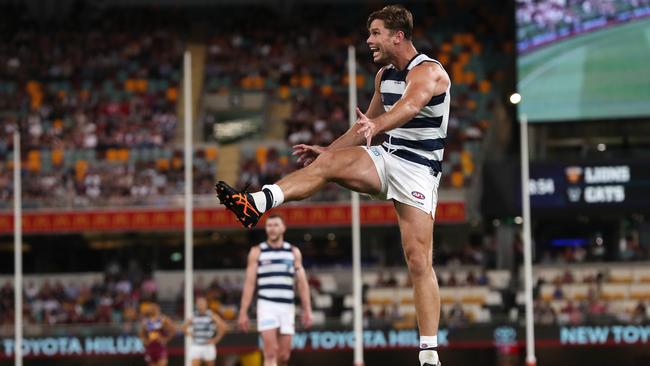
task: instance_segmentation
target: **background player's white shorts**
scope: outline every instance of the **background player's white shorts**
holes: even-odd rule
[[[272,302],[260,299],[257,303],[257,330],[261,331],[280,328],[280,334],[293,335],[295,332],[295,306],[292,304],[285,304]]]
[[[381,192],[374,197],[384,200],[389,200],[393,199],[399,202],[413,206],[435,217],[435,211],[438,199],[438,189],[441,176],[440,172],[435,176],[429,167],[406,160],[389,153],[382,146],[373,146],[369,147],[364,147],[374,163],[381,182]]]
[[[214,344],[200,345],[192,344],[190,347],[190,359],[194,360],[199,359],[202,361],[212,361],[216,360],[217,354],[216,348]]]

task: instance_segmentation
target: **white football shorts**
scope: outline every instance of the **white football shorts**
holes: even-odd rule
[[[280,328],[280,334],[289,335],[293,335],[295,332],[295,305],[278,303],[259,299],[257,302],[257,330],[261,332],[262,331]]]
[[[434,174],[431,168],[426,166],[403,159],[388,152],[381,146],[372,146],[370,147],[364,147],[367,152],[373,161],[381,182],[381,192],[374,197],[383,200],[389,200],[393,199],[397,201],[417,208],[427,213],[430,213],[434,219],[438,198],[438,189],[441,177],[441,173]]]
[[[190,347],[190,359],[194,360],[197,359],[207,362],[211,361],[215,361],[217,356],[216,346],[214,344],[210,344],[202,345],[192,344]]]

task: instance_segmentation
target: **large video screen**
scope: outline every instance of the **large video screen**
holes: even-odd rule
[[[643,117],[650,116],[650,0],[517,0],[516,15],[517,24],[518,74],[518,90],[522,97],[518,112],[527,114],[529,121],[540,122]]]

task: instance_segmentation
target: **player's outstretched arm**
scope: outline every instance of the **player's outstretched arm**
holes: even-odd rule
[[[359,117],[357,123],[360,127],[357,132],[369,141],[372,137],[399,127],[415,117],[420,111],[430,100],[433,96],[445,93],[450,83],[449,77],[442,67],[435,63],[428,62],[419,65],[410,70],[407,79],[407,86],[403,95],[394,105],[391,110],[377,117],[365,116],[358,111]]]
[[[359,134],[359,130],[362,126],[356,122],[349,130],[334,141],[327,147],[311,145],[301,144],[293,146],[294,151],[293,154],[298,157],[297,161],[305,166],[309,165],[314,159],[324,151],[331,149],[335,149],[361,145],[366,141],[364,137]],[[382,104],[379,86],[381,81],[381,76],[383,72],[383,68],[377,72],[375,79],[375,90],[369,108],[365,114],[371,118],[377,117],[384,113],[384,109]]]
[[[304,268],[302,265],[302,256],[300,250],[294,246],[293,250],[294,256],[294,265],[298,291],[302,307],[302,317],[303,325],[307,328],[311,327],[312,323],[312,310],[309,286]]]
[[[328,148],[333,149],[362,145],[366,140],[358,132],[362,126],[357,123],[355,123],[349,130],[336,140],[330,144]],[[382,68],[377,73],[375,79],[375,90],[369,107],[365,114],[371,118],[378,117],[384,113],[385,113],[381,98],[380,89],[381,78],[384,69]]]
[[[238,321],[238,325],[243,332],[248,332],[249,328],[249,323],[248,312],[253,296],[257,274],[258,259],[260,252],[259,246],[254,246],[249,252],[245,278],[240,306]]]
[[[191,335],[190,328],[191,323],[192,321],[192,317],[191,317],[185,321],[182,326],[182,330],[184,335]]]

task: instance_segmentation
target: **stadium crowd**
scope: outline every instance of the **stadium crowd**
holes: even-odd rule
[[[26,206],[87,206],[133,204],[144,203],[155,206],[158,197],[182,193],[183,167],[181,151],[174,148],[177,126],[177,110],[180,57],[184,46],[177,33],[158,30],[135,31],[108,26],[104,29],[87,32],[62,31],[51,33],[32,31],[20,31],[13,34],[0,48],[0,159],[0,195],[6,204],[12,195],[12,133],[16,125],[20,125],[23,160],[23,193]],[[195,192],[210,194],[216,169],[216,148],[208,147],[195,150]]]
[[[587,276],[579,281],[570,270],[566,269],[562,274],[555,277],[550,284],[553,288],[551,294],[544,294],[542,289],[547,283],[544,278],[539,278],[534,288],[535,306],[535,321],[544,325],[563,324],[578,325],[582,324],[607,323],[618,321],[631,324],[645,324],[650,322],[650,315],[644,299],[628,300],[633,306],[627,305],[627,309],[615,307],[617,298],[610,297],[602,287],[612,280],[607,275],[600,271],[594,276]],[[586,295],[577,297],[568,293],[567,288],[575,284],[587,284],[588,288]]]
[[[132,322],[140,318],[139,309],[141,304],[155,300],[157,295],[157,285],[153,277],[131,278],[124,273],[117,276],[106,275],[102,281],[96,281],[90,284],[82,284],[74,281],[64,282],[57,280],[46,280],[39,286],[32,281],[26,281],[23,294],[24,298],[23,316],[26,325],[37,325],[80,324],[85,323],[118,324]],[[14,319],[13,283],[7,281],[0,289],[0,325],[11,325]]]
[[[46,28],[4,25],[0,56],[0,195],[5,203],[11,199],[12,132],[19,124],[22,140],[24,200],[27,207],[40,207],[163,204],[164,197],[182,193],[182,171],[177,130],[181,54],[184,48],[183,33],[174,27],[152,24],[142,29],[119,16],[100,20],[88,32],[59,26]],[[359,105],[367,105],[371,96],[376,65],[372,64],[366,48],[362,14],[335,17],[331,32],[322,32],[322,15],[318,11],[297,30],[291,20],[261,12],[247,21],[236,18],[219,26],[228,27],[226,35],[220,27],[209,31],[204,43],[207,53],[204,78],[204,93],[226,93],[232,91],[263,91],[273,98],[292,102],[292,112],[286,123],[285,146],[297,143],[327,144],[347,128],[347,77],[344,71],[347,44],[356,44],[359,51],[358,83],[360,92]],[[429,17],[418,18],[414,39],[419,50],[440,59],[448,68],[454,83],[451,115],[445,162],[445,184],[461,187],[470,183],[474,168],[473,156],[477,153],[481,138],[492,117],[491,109],[506,81],[500,68],[505,56],[512,53],[512,44],[503,41],[507,36],[505,32],[483,32],[494,24],[500,24],[498,12],[484,6],[471,11],[464,25]],[[241,184],[261,185],[297,168],[285,148],[244,159],[241,171]],[[195,192],[210,193],[216,170],[216,147],[199,148],[195,155]],[[450,11],[443,3],[419,9],[422,14],[443,14]],[[333,189],[320,199],[341,198],[341,191]],[[287,28],[293,31],[278,37],[276,30]],[[463,12],[466,4],[452,10]]]
[[[150,302],[155,301],[163,304],[163,310],[178,319],[183,318],[184,291],[181,285],[176,299],[159,299],[159,285],[152,275],[148,275],[139,270],[127,271],[109,268],[100,279],[89,283],[81,283],[72,279],[47,279],[36,285],[34,281],[26,281],[24,291],[24,315],[26,325],[96,324],[115,324],[132,323],[139,319],[142,310]],[[602,272],[580,279],[568,268],[549,282],[543,278],[539,278],[534,290],[536,322],[544,325],[567,324],[573,325],[620,322],[627,324],[647,324],[650,320],[650,313],[645,299],[627,300],[625,308],[617,307],[617,299],[609,296],[603,288],[614,279]],[[394,272],[380,270],[373,281],[364,283],[363,292],[364,313],[367,321],[373,323],[409,324],[415,319],[400,307],[406,306],[403,299],[372,301],[367,294],[374,289],[410,289],[409,276],[396,276]],[[195,295],[205,296],[211,309],[220,313],[227,321],[236,319],[242,288],[242,282],[227,275],[217,275],[208,281],[200,275],[194,285]],[[468,303],[459,300],[444,304],[441,321],[445,327],[464,327],[477,322],[504,319],[517,305],[513,303],[504,302],[503,306],[486,306],[492,314],[488,319],[477,319],[477,315],[467,311],[475,304],[472,300]],[[451,272],[437,277],[441,288],[496,288],[485,270],[469,270],[458,274],[448,268],[460,267],[441,267],[443,272]],[[0,288],[0,326],[10,326],[13,322],[13,283],[6,281]],[[310,271],[308,280],[312,289],[312,297],[324,296],[341,297],[340,292],[328,290],[321,283],[321,274]],[[323,312],[328,318],[341,319],[346,308],[334,302],[324,308],[319,308],[319,301],[313,301],[317,310]],[[584,297],[577,298],[567,292],[567,286],[588,284],[588,291]],[[544,287],[549,285],[553,288],[551,292],[543,291]],[[502,295],[507,297],[508,287]]]

